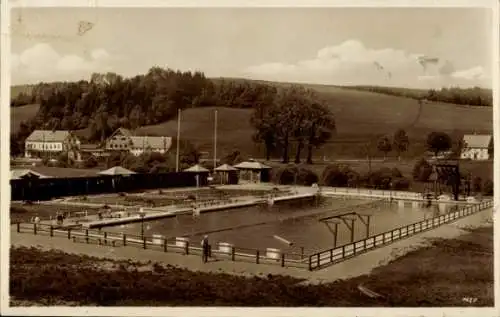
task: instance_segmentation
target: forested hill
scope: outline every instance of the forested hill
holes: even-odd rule
[[[89,81],[45,83],[30,86],[23,89],[19,87],[13,88],[16,92],[11,101],[11,106],[19,106],[29,104],[39,104],[38,113],[30,121],[22,123],[18,133],[21,140],[35,128],[76,130],[88,128],[90,141],[100,141],[108,136],[118,127],[127,127],[132,129],[145,125],[152,125],[167,121],[175,117],[179,109],[209,107],[250,108],[261,108],[272,101],[278,87],[291,84],[284,84],[261,81],[253,81],[238,79],[210,79],[200,72],[183,72],[153,67],[146,74],[127,78],[113,73],[101,74],[94,74]],[[350,89],[368,90],[380,93],[423,99],[481,106],[491,106],[491,95],[480,89],[444,89],[437,91],[420,91],[379,87],[350,87]],[[321,92],[338,91],[339,87],[315,85],[302,85]]]
[[[22,122],[17,136],[21,140],[35,128],[75,130],[90,128],[89,141],[103,140],[118,127],[136,128],[145,125],[151,125],[167,121],[175,117],[179,109],[209,107],[252,108],[271,102],[276,90],[273,86],[249,82],[236,82],[232,80],[219,80],[215,82],[205,77],[203,73],[182,72],[154,67],[146,74],[128,78],[113,73],[101,74],[94,74],[89,81],[46,83],[35,85],[18,94],[12,101],[12,105],[39,104],[39,108],[34,118],[26,122]]]

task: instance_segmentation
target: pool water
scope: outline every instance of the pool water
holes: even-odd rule
[[[302,248],[307,253],[323,250],[333,247],[333,234],[319,218],[343,214],[354,211],[364,215],[371,215],[369,234],[373,235],[439,215],[450,211],[451,206],[444,208],[439,208],[435,205],[427,208],[422,206],[414,207],[410,204],[403,207],[385,202],[377,202],[366,200],[331,198],[324,198],[319,202],[311,199],[291,202],[281,202],[271,206],[256,206],[205,213],[197,217],[190,215],[184,215],[139,223],[134,223],[103,228],[104,231],[119,232],[129,234],[139,235],[143,225],[145,236],[158,234],[171,238],[184,236],[189,238],[195,243],[201,240],[204,234],[208,234],[210,243],[224,242],[232,244],[239,248],[257,249],[276,248],[288,252],[300,253]],[[344,223],[338,223],[337,246],[350,242],[351,236],[350,232]],[[366,237],[366,227],[358,218],[354,223],[354,240],[358,240]],[[291,246],[274,237],[278,236],[293,243]]]

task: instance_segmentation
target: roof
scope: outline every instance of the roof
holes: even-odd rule
[[[237,169],[232,166],[227,164],[222,164],[224,165],[221,165],[214,169],[217,171],[236,171]]]
[[[120,166],[116,166],[109,169],[99,172],[100,175],[127,175],[136,174],[136,173],[132,171],[127,169]]]
[[[236,165],[233,167],[240,169],[249,169],[258,170],[267,169],[271,169],[271,167],[266,165],[259,162],[253,161],[245,161],[247,162],[243,162]]]
[[[195,165],[190,167],[184,170],[186,172],[209,172],[209,170],[203,167],[198,164]]]
[[[50,177],[48,176],[46,176],[37,172],[27,169],[13,169],[15,170],[11,170],[11,180],[14,179],[21,179],[27,177],[46,178]]]
[[[80,147],[80,149],[85,151],[86,150],[104,150],[97,144],[81,144]]]
[[[168,150],[171,146],[172,142],[172,138],[170,137],[160,136],[130,136],[131,143],[132,147],[137,148],[143,148],[160,149],[164,149],[164,148]]]
[[[130,130],[123,128],[118,128],[113,134],[113,135],[119,133],[125,136],[129,137],[133,135],[133,134]]]
[[[26,140],[26,141],[39,142],[61,142],[65,141],[70,134],[70,132],[66,130],[57,130],[53,131],[51,130],[34,130]]]
[[[490,144],[491,139],[491,135],[464,135],[463,139],[465,143],[465,147],[468,148],[488,148]]]

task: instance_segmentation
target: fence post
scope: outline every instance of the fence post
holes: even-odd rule
[[[309,256],[308,267],[309,271],[312,271],[312,256],[313,255]]]
[[[394,230],[391,230],[391,243],[394,239]]]
[[[317,255],[317,267],[320,267],[320,253],[315,254]]]
[[[143,248],[146,249],[147,248],[146,243],[146,237],[143,237]]]
[[[89,241],[89,235],[88,237],[89,232],[87,228],[85,231],[86,238],[84,239],[86,239],[86,243],[90,242]]]
[[[53,227],[51,224],[50,229],[50,237],[53,237]]]
[[[301,259],[305,258],[304,257],[304,247],[301,247]]]
[[[108,245],[107,244],[107,232],[104,232],[104,244]]]
[[[17,222],[17,232],[20,233],[20,222]]]
[[[342,257],[344,260],[345,256],[345,246],[346,245],[342,246]]]
[[[256,253],[256,264],[259,264],[259,250],[257,250]]]
[[[234,261],[235,261],[235,248],[233,245],[231,248],[231,260]]]
[[[34,231],[34,235],[38,234],[37,233],[37,225],[35,222],[33,225]]]
[[[167,252],[167,238],[164,238],[163,243],[163,248],[164,252]]]
[[[126,238],[126,234],[123,234],[123,246],[126,246],[126,240],[127,242]]]
[[[68,228],[68,233],[67,237],[68,235],[68,240],[72,239],[71,238],[71,228]]]

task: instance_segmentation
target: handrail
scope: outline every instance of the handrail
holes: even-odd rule
[[[389,244],[397,240],[411,236],[424,231],[429,230],[442,225],[493,206],[493,201],[489,200],[473,205],[469,205],[456,211],[428,219],[413,223],[397,228],[363,239],[337,247],[314,253],[309,255],[308,264],[309,270],[314,270],[340,262],[359,254],[366,252],[376,247]]]
[[[173,252],[187,254],[197,254],[201,255],[201,248],[196,246],[192,246],[189,241],[180,242],[175,238],[170,238],[162,236],[144,236],[103,231],[92,229],[75,228],[52,225],[44,223],[32,223],[16,222],[17,232],[29,232],[35,234],[48,234],[52,237],[57,236],[63,236],[75,242],[95,243],[116,246],[119,244],[123,246],[133,246],[145,249],[158,249],[164,252]],[[251,261],[255,263],[278,264],[284,267],[291,266],[301,268],[307,268],[307,257],[302,251],[300,254],[295,252],[279,252],[279,258],[270,258],[266,256],[266,250],[243,248],[231,246],[231,251],[227,252],[217,249],[211,250],[212,256],[218,256],[222,258],[228,258],[232,261]],[[212,245],[219,248],[219,242]]]

